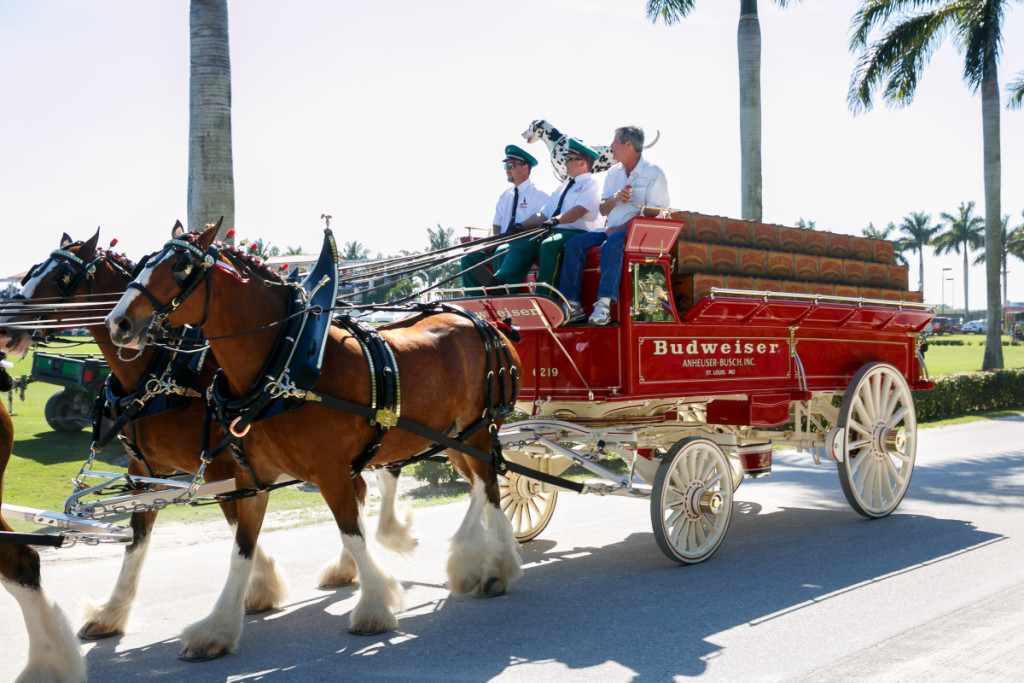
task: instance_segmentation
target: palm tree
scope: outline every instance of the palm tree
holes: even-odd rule
[[[896,231],[896,227],[895,223],[891,222],[883,229],[879,229],[874,226],[873,222],[869,222],[868,226],[862,229],[862,235],[871,239],[890,240],[890,236]],[[894,251],[894,262],[898,265],[909,265],[908,261],[904,253],[909,249],[909,241],[905,238],[899,238],[893,241]]]
[[[985,250],[988,255],[986,270],[988,317],[986,344],[982,366],[984,370],[1004,367],[997,315],[1002,304],[998,269],[1001,261],[999,238],[1001,210],[998,60],[1002,38],[1003,17],[1012,0],[864,0],[859,11],[855,14],[850,49],[862,52],[849,89],[848,101],[854,112],[871,108],[873,90],[884,85],[884,97],[890,104],[905,105],[912,101],[922,70],[939,42],[948,34],[964,57],[964,79],[973,93],[980,89],[983,133],[983,158],[985,201]],[[880,29],[884,35],[869,47],[868,40],[875,29]]]
[[[757,0],[740,0],[740,15],[737,35],[740,93],[741,177],[741,207],[743,219],[762,221],[761,112],[760,77],[761,36],[757,10]],[[695,0],[647,0],[646,13],[648,19],[656,23],[659,18],[669,25],[686,17],[694,10]],[[780,7],[785,8],[791,0],[772,0]]]
[[[889,240],[890,236],[895,231],[895,224],[891,222],[888,225],[885,229],[879,229],[874,226],[873,222],[869,222],[868,226],[862,229],[862,235],[867,238],[883,240]]]
[[[444,228],[437,223],[437,230],[427,228],[428,234],[428,241],[427,252],[432,252],[454,246],[456,243],[454,227]],[[457,259],[439,268],[429,268],[416,276],[424,286],[429,287],[440,281],[453,277],[459,270],[459,263]]]
[[[1006,245],[1007,251],[1018,258],[1024,260],[1024,222],[1014,228],[1008,237]],[[1024,209],[1021,214],[1024,219]]]
[[[189,160],[187,221],[191,230],[200,230],[207,224],[223,217],[217,238],[233,243],[234,215],[234,198],[231,132],[231,96],[227,0],[191,0],[190,11]]]
[[[1002,280],[1002,292],[1008,292],[1008,275],[1007,260],[1009,253],[1010,232],[1008,226],[1010,215],[1004,215],[1002,219],[1002,223],[1000,240],[1002,260],[1001,266]],[[979,265],[985,263],[987,254],[983,251],[973,260],[972,265]],[[1000,309],[1000,319],[1002,319],[1002,309]]]
[[[923,265],[924,247],[933,245],[933,240],[940,227],[931,225],[931,216],[922,212],[911,212],[899,226],[899,230],[902,235],[902,251],[918,252],[919,258],[919,291],[924,295],[924,270]]]
[[[933,242],[937,254],[952,253],[963,253],[964,281],[964,303],[965,317],[968,317],[968,276],[969,252],[982,247],[984,243],[984,232],[985,222],[983,218],[973,215],[975,202],[961,203],[956,217],[944,212],[940,215],[947,226],[947,230],[938,236]],[[999,320],[993,322],[990,318],[989,325],[996,325],[997,337]],[[1001,307],[996,307],[997,314]]]
[[[340,258],[348,261],[357,260],[363,260],[367,258],[369,253],[369,250],[357,241],[344,243]]]

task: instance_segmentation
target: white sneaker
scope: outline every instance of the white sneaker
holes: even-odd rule
[[[597,300],[592,313],[589,319],[589,323],[593,325],[606,325],[611,322],[610,309],[611,299],[603,297]]]

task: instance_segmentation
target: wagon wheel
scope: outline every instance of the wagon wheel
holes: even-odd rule
[[[545,490],[544,484],[510,471],[498,477],[500,501],[501,508],[512,523],[515,537],[521,543],[532,540],[544,530],[552,517],[557,499],[557,490]]]
[[[684,564],[694,564],[705,560],[713,554],[725,537],[731,516],[733,499],[733,467],[719,446],[710,440],[690,436],[673,445],[656,475],[651,498],[651,516],[655,539],[660,549],[671,559]]]
[[[860,514],[873,519],[887,516],[899,505],[909,486],[916,454],[916,417],[911,392],[903,375],[894,367],[878,361],[864,366],[854,376],[842,402],[837,423],[842,460],[838,464],[838,472],[843,491],[851,507]]]

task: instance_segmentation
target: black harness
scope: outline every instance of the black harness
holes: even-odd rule
[[[346,315],[333,320],[357,339],[367,363],[371,390],[371,405],[363,405],[315,391],[331,321],[328,311],[332,310],[337,290],[337,253],[332,233],[327,228],[320,260],[301,287],[276,282],[293,290],[287,314],[272,351],[248,396],[231,399],[224,376],[219,371],[208,394],[207,416],[203,442],[209,444],[210,423],[215,419],[227,430],[220,442],[203,450],[201,457],[207,464],[229,447],[239,445],[253,422],[301,409],[312,402],[365,418],[377,432],[351,464],[351,476],[358,476],[376,455],[388,430],[397,427],[431,440],[432,445],[420,453],[390,467],[400,467],[431,456],[450,448],[493,465],[500,474],[506,471],[495,422],[511,414],[520,382],[506,340],[495,328],[468,311],[446,304],[412,306],[409,311],[423,314],[456,313],[472,320],[485,348],[487,363],[487,403],[478,419],[455,435],[440,433],[401,416],[401,380],[393,350],[375,329]],[[159,328],[170,314],[206,280],[207,284],[205,320],[209,306],[209,273],[221,253],[216,244],[204,252],[185,239],[169,241],[164,248],[184,252],[174,271],[182,292],[164,305],[140,284],[132,282],[132,287],[142,292],[154,304],[154,326]],[[486,425],[491,430],[492,446],[490,454],[462,442]],[[241,447],[234,447],[235,458],[249,471],[258,490],[268,490],[256,479]],[[244,262],[232,260],[235,266],[245,267]],[[321,304],[330,295],[328,306]]]
[[[143,464],[149,476],[153,476],[152,470],[137,442],[135,423],[139,420],[155,416],[168,411],[183,410],[194,399],[202,398],[204,389],[200,381],[207,354],[206,349],[196,353],[186,352],[189,347],[202,347],[206,343],[198,326],[178,329],[177,339],[154,355],[141,379],[132,391],[126,391],[114,374],[108,376],[103,390],[96,400],[93,416],[93,438],[91,450],[98,452],[116,436],[126,450]],[[110,424],[104,431],[103,420],[109,420]],[[129,434],[123,433],[127,426]]]

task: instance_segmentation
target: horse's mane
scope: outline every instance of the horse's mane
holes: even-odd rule
[[[220,253],[234,268],[240,272],[256,278],[265,284],[284,284],[283,278],[265,265],[261,260],[245,253],[243,249],[218,241],[214,243],[219,247]]]
[[[96,252],[107,259],[119,265],[129,273],[133,271],[137,264],[122,253],[116,252],[108,248],[97,247]]]

